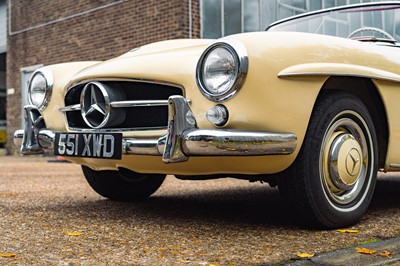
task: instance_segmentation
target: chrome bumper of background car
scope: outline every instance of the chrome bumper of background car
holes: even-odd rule
[[[147,155],[162,156],[164,163],[171,163],[187,161],[190,156],[244,156],[267,155],[279,155],[290,154],[295,150],[297,143],[296,135],[289,133],[281,133],[257,131],[214,129],[198,129],[195,118],[191,111],[187,100],[181,96],[171,96],[169,99],[169,109],[168,128],[167,135],[157,139],[123,138],[123,145],[122,150],[123,154]],[[14,142],[16,146],[20,147],[22,154],[29,155],[41,154],[46,150],[54,150],[55,131],[48,130],[43,117],[35,106],[26,106],[24,109],[25,129],[17,130],[14,134]]]

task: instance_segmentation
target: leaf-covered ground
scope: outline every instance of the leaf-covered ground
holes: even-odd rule
[[[400,174],[386,175],[379,178],[375,196],[368,212],[357,226],[340,230],[322,231],[299,227],[289,208],[284,205],[276,188],[270,188],[267,184],[251,183],[242,180],[226,179],[203,181],[181,181],[170,176],[156,194],[148,200],[134,203],[112,202],[98,195],[87,185],[79,166],[67,163],[48,163],[46,158],[0,157],[0,264],[21,265],[253,265],[275,263],[295,258],[312,256],[325,252],[343,248],[354,247],[354,252],[358,252],[355,248],[362,244],[400,235],[400,178]],[[383,256],[391,256],[390,250],[377,250]]]

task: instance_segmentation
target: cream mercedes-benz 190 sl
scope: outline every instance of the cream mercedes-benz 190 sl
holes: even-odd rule
[[[113,59],[102,62],[79,62],[51,65],[38,69],[31,77],[28,94],[30,105],[24,108],[25,126],[14,133],[14,141],[21,149],[22,154],[31,155],[50,151],[82,166],[83,173],[91,187],[99,194],[113,200],[133,200],[148,197],[158,189],[167,175],[174,175],[180,179],[204,179],[230,177],[267,182],[273,186],[277,185],[281,193],[307,224],[324,228],[338,228],[356,223],[366,211],[373,195],[377,171],[400,171],[400,52],[400,2],[391,1],[346,6],[304,14],[274,23],[264,32],[243,33],[214,40],[199,39],[165,41],[143,46]]]

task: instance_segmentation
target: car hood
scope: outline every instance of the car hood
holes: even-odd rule
[[[149,44],[132,50],[120,56],[106,61],[100,62],[82,70],[76,74],[70,84],[76,83],[83,80],[87,80],[99,78],[138,78],[142,79],[151,78],[162,78],[163,74],[182,71],[186,67],[192,67],[197,61],[206,46],[214,40],[202,39],[183,39],[181,40],[175,40],[165,41]],[[162,75],[157,77],[157,74]]]
[[[137,48],[132,49],[131,51],[120,56],[120,58],[130,57],[135,56],[142,56],[148,54],[171,52],[181,50],[185,50],[198,47],[204,47],[214,40],[204,39],[180,39],[178,40],[172,40],[162,41],[145,45]]]

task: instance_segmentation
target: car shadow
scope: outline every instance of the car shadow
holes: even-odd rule
[[[281,198],[277,188],[271,188],[265,184],[262,186],[258,186],[249,188],[235,187],[212,189],[204,189],[200,191],[191,190],[187,191],[181,190],[176,193],[170,191],[166,194],[162,193],[157,193],[145,200],[133,202],[119,202],[106,199],[80,199],[71,206],[56,204],[52,206],[48,206],[48,210],[56,212],[60,211],[65,212],[75,212],[75,215],[89,219],[95,219],[102,216],[121,221],[131,222],[135,220],[146,220],[162,224],[174,224],[176,221],[181,222],[199,224],[226,224],[250,226],[277,226],[281,227],[286,226],[293,228],[296,225],[290,217],[290,210]]]
[[[181,219],[187,219],[188,217],[194,221],[207,220],[211,220],[215,223],[230,223],[248,225],[267,224],[271,226],[278,225],[288,225],[293,226],[289,217],[290,211],[281,198],[277,188],[269,188],[266,184],[265,187],[258,187],[249,189],[237,187],[233,188],[203,191],[202,193],[191,193],[183,195],[162,195],[152,198],[152,202],[147,203],[159,205],[159,209],[155,211],[158,215],[162,214],[164,218]]]
[[[373,198],[371,202],[369,210],[370,212],[386,210],[393,209],[400,209],[400,173],[396,174],[390,173],[392,174],[382,174],[378,177]]]
[[[156,223],[165,224],[172,224],[179,222],[193,224],[204,224],[246,226],[278,227],[282,229],[306,229],[299,225],[293,210],[282,199],[277,188],[271,188],[265,184],[264,186],[246,187],[211,188],[198,191],[190,190],[168,191],[168,193],[157,193],[148,199],[134,202],[118,202],[105,199],[92,199],[88,198],[80,200],[72,206],[64,205],[58,205],[50,207],[53,211],[74,212],[79,208],[81,215],[89,219],[103,216],[120,221],[130,223],[136,220],[145,220]],[[400,177],[396,178],[378,178],[375,193],[368,211],[368,217],[379,215],[386,211],[387,215],[400,209]]]

